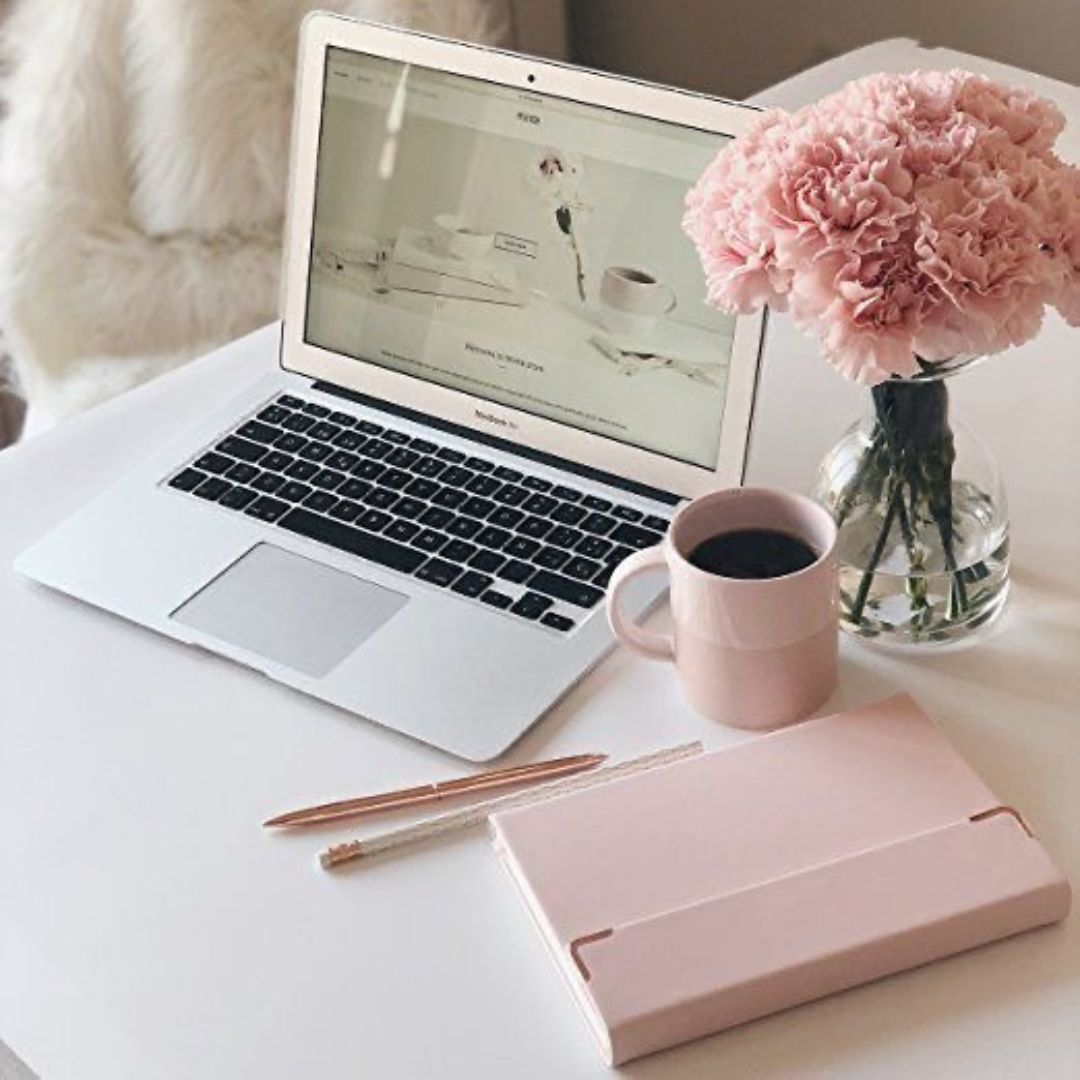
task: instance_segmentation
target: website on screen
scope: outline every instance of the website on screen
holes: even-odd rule
[[[308,343],[706,468],[716,464],[735,320],[708,308],[696,254],[680,228],[686,191],[719,147],[714,134],[332,48],[329,52],[317,170],[313,252],[305,332]]]

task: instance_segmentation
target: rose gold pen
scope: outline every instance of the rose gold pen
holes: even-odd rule
[[[583,754],[526,765],[505,768],[447,781],[443,781],[366,796],[322,804],[278,815],[264,822],[264,827],[302,826],[373,814],[383,811],[441,801],[454,796],[503,788],[520,784],[556,779],[593,769],[608,758],[603,754]]]

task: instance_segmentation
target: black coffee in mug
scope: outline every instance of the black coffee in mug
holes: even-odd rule
[[[820,555],[801,538],[778,530],[766,529],[741,529],[718,534],[699,543],[689,554],[688,561],[701,570],[721,577],[739,579],[763,579],[781,577],[804,569],[815,563]]]

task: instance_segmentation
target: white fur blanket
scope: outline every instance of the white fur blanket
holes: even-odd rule
[[[0,143],[0,313],[30,404],[29,427],[35,431],[275,318],[293,81],[299,22],[309,9],[321,8],[473,40],[500,41],[509,22],[506,0],[22,0],[10,23],[14,70],[9,86],[9,112]]]

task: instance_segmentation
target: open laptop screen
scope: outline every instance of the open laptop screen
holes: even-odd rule
[[[680,228],[685,193],[723,141],[716,134],[331,47],[327,54],[305,333],[307,343],[711,470],[716,467],[735,320],[705,306],[703,277],[693,247]]]

